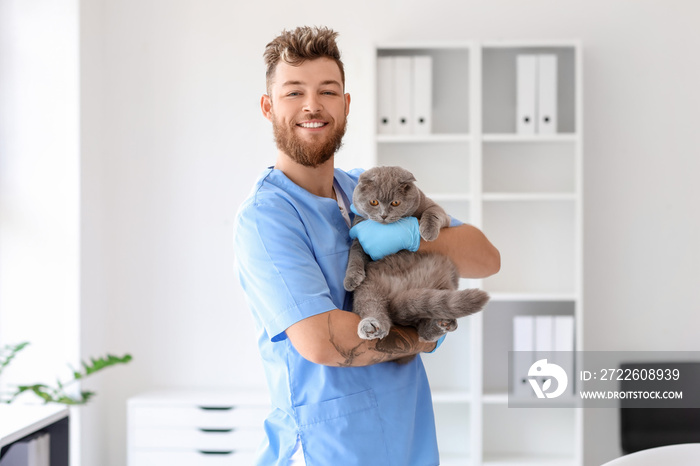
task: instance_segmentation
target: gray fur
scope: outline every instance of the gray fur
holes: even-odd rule
[[[459,273],[456,266],[448,257],[433,253],[415,253],[404,250],[373,262],[363,250],[357,239],[351,247],[344,285],[348,291],[354,291],[354,302],[353,311],[362,317],[357,334],[367,340],[386,337],[392,324],[416,327],[421,341],[436,341],[444,334],[457,328],[456,319],[480,311],[489,299],[488,293],[478,289],[458,290]],[[415,179],[409,171],[399,167],[375,167],[363,173],[353,195],[353,203],[360,216],[356,216],[355,223],[369,219],[382,223],[390,223],[407,216],[416,216],[419,220],[419,230],[423,239],[431,241],[437,238],[440,229],[449,225],[451,219],[442,208],[422,193],[414,184]],[[401,201],[397,207],[390,204],[395,201]],[[374,200],[379,202],[375,207],[369,203]]]

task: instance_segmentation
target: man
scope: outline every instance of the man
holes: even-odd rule
[[[267,437],[258,459],[260,465],[306,464],[312,465],[435,465],[439,463],[430,390],[420,357],[405,365],[395,364],[394,359],[436,349],[436,343],[419,341],[415,329],[394,327],[383,340],[362,340],[356,332],[360,317],[350,311],[352,297],[342,287],[350,244],[350,200],[360,172],[346,172],[334,168],[334,157],[342,142],[351,98],[345,91],[344,70],[335,40],[337,34],[329,29],[304,27],[284,32],[267,46],[264,55],[267,66],[267,92],[260,101],[263,114],[272,124],[278,151],[275,166],[264,171],[249,198],[242,205],[237,216],[234,241],[240,279],[258,327],[258,338],[274,409],[264,424]],[[478,229],[467,225],[443,229],[435,242],[420,244],[420,249],[447,253],[458,265],[462,276],[483,277],[495,273],[501,265],[498,252]],[[379,247],[393,253],[402,248],[395,232],[379,233]]]

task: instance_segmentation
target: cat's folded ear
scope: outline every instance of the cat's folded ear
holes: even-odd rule
[[[416,181],[414,175],[409,171],[401,167],[392,167],[396,175],[399,182],[403,184],[407,184]]]
[[[372,183],[375,181],[377,173],[376,167],[371,169],[367,170],[361,174],[358,180],[359,184]]]

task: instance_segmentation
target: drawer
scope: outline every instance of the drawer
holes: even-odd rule
[[[128,412],[129,422],[132,427],[181,427],[214,428],[250,427],[261,428],[266,417],[269,413],[269,408],[259,406],[207,407],[183,407],[169,406],[157,407],[139,406],[130,408]]]
[[[226,454],[207,454],[195,451],[160,451],[156,450],[142,451],[137,450],[132,452],[129,461],[129,466],[249,466],[254,464],[256,456],[254,452],[234,452]]]
[[[219,432],[205,431],[200,429],[135,427],[131,432],[130,439],[130,448],[176,449],[187,450],[220,451],[230,451],[234,450],[255,451],[262,441],[264,434],[263,429],[233,429]]]

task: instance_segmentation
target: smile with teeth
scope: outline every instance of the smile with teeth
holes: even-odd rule
[[[303,122],[298,124],[298,126],[300,126],[304,128],[320,128],[328,124],[329,123],[315,121],[313,122]]]

